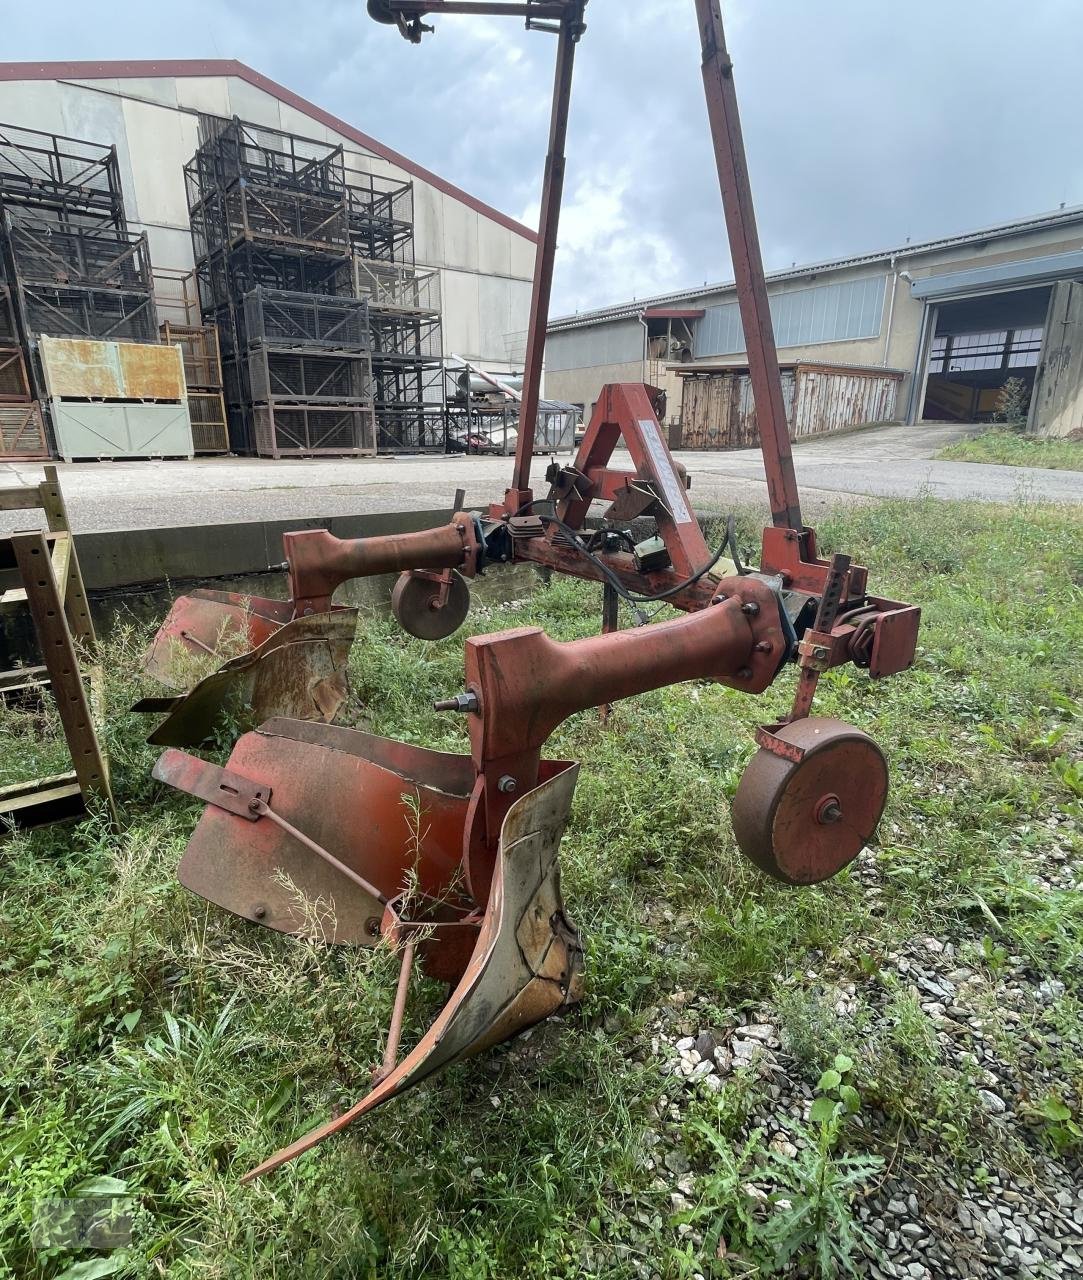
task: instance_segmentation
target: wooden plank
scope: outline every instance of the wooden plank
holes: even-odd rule
[[[83,816],[86,810],[82,791],[74,770],[66,773],[0,788],[0,817],[20,828],[27,828]]]
[[[71,548],[71,534],[57,534],[52,536],[52,549],[51,558],[54,577],[58,583],[66,581],[68,577]],[[25,587],[9,588],[0,595],[0,608],[27,602],[27,597]]]
[[[13,487],[0,488],[0,511],[11,511],[37,509],[41,506],[38,486],[19,486]]]

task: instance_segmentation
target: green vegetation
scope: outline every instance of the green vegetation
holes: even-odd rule
[[[587,998],[573,1013],[411,1092],[270,1178],[242,1188],[237,1178],[261,1158],[365,1092],[390,1015],[395,958],[381,950],[356,952],[260,931],[186,893],[174,872],[200,806],[152,783],[146,721],[123,710],[153,686],[133,673],[146,636],[116,633],[105,656],[111,757],[123,830],[113,835],[98,819],[5,839],[0,918],[0,1278],[134,1277],[505,1280],[509,1277],[794,1275],[862,1271],[859,1205],[877,1178],[908,1169],[934,1199],[952,1199],[945,1179],[1008,1169],[1023,1181],[1044,1153],[1079,1154],[1083,1129],[1083,896],[1059,877],[1079,857],[1083,524],[1078,512],[1032,504],[1006,508],[925,501],[872,504],[833,513],[820,527],[821,544],[868,564],[877,593],[923,606],[919,659],[910,673],[876,684],[852,667],[825,676],[817,708],[871,730],[892,762],[893,790],[875,847],[832,883],[802,892],[767,882],[736,853],[725,806],[753,749],[751,730],[787,709],[792,675],[759,700],[701,683],[669,688],[615,706],[605,727],[588,711],[558,730],[549,754],[585,762],[563,851],[564,896],[589,948]],[[782,1032],[788,1072],[768,1079],[741,1068],[716,1095],[688,1093],[675,1128],[690,1177],[687,1212],[675,1211],[646,1157],[673,1084],[650,1040],[660,1009],[693,993],[720,1027],[765,1008]],[[453,751],[466,748],[463,720],[431,712],[431,700],[461,688],[462,635],[429,647],[376,618],[355,647],[347,724]],[[949,944],[973,976],[987,1037],[1011,1068],[1004,1090],[1033,1085],[1027,1129],[1009,1129],[986,1116],[974,1067],[945,1045],[893,955],[928,934]],[[66,1195],[91,1178],[131,1195],[131,1244],[121,1250],[77,1253],[29,1232],[36,1202]],[[598,589],[558,578],[520,607],[476,609],[469,625],[482,632],[531,622],[564,639],[598,630]],[[755,1113],[774,1112],[770,1080],[788,1078],[819,1099],[805,1118],[785,1121],[795,1157],[768,1142]],[[1009,1020],[996,985],[1012,972],[1060,981],[1034,1022]],[[424,1009],[408,1012],[407,1044],[427,1025]],[[755,1179],[763,1202],[750,1207],[744,1184]]]
[[[1029,467],[1083,471],[1083,439],[1028,438],[1016,431],[994,428],[977,435],[947,445],[936,454],[937,459]]]

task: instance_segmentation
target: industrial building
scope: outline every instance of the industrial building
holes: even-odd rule
[[[1074,207],[964,234],[771,273],[767,284],[794,436],[812,434],[865,421],[989,420],[1004,381],[1017,376],[1032,390],[1028,431],[1063,436],[1083,427],[1083,207]],[[754,415],[742,361],[744,343],[733,283],[666,294],[551,320],[546,347],[547,393],[590,409],[603,384],[642,378],[665,389],[671,441],[690,447],[741,447],[755,439]]]
[[[147,443],[158,437],[87,429],[88,416],[107,414],[57,394],[41,357],[41,338],[108,343],[82,358],[118,363],[117,344],[172,342],[182,347],[195,452],[257,452],[263,456],[439,449],[446,447],[446,392],[465,365],[499,375],[521,369],[536,244],[534,232],[245,65],[234,61],[0,63],[0,211],[4,218],[0,297],[0,456],[75,456],[185,453]],[[130,380],[122,390],[127,424],[154,398]],[[66,392],[72,392],[73,350],[53,346],[53,367],[66,360]],[[80,450],[61,438],[63,421],[79,436]]]

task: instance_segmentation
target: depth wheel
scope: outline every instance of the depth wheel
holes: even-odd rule
[[[447,599],[442,606],[436,605],[442,585],[438,581],[409,572],[400,575],[393,591],[391,601],[392,613],[402,628],[409,634],[418,638],[431,641],[445,638],[453,634],[465,621],[470,605],[470,592],[465,580],[458,571],[452,570]]]
[[[741,851],[760,869],[786,884],[813,884],[831,878],[857,856],[876,830],[887,799],[888,771],[884,754],[867,734],[839,720],[812,717],[784,725],[773,736],[805,753],[798,761],[787,759],[762,746],[742,774],[732,807],[732,824]]]

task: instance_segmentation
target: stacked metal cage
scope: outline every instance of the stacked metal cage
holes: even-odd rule
[[[217,326],[202,321],[195,272],[172,269],[156,269],[154,273],[156,301],[162,342],[181,347],[195,454],[225,453],[229,451],[229,437],[223,389],[222,365]]]
[[[444,447],[439,296],[413,268],[412,185],[349,171],[343,148],[234,120],[201,117],[201,146],[185,172],[202,316],[218,325],[232,446],[267,456],[374,452],[377,448],[416,449]]]
[[[157,342],[158,336],[147,236],[131,234],[127,225],[115,148],[16,126],[0,126],[0,456],[49,456],[41,410],[45,390],[35,353],[39,336]]]

